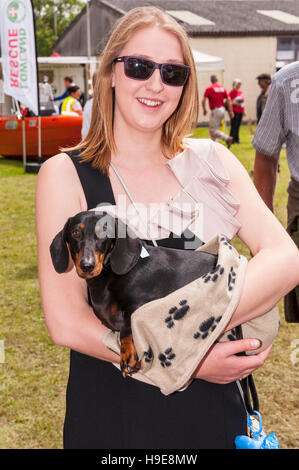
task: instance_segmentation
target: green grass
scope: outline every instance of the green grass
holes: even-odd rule
[[[0,264],[0,279],[2,290],[0,301],[0,339],[5,341],[5,362],[0,364],[0,448],[62,448],[62,431],[65,408],[65,391],[68,373],[69,352],[63,348],[54,345],[50,339],[44,321],[41,306],[37,273],[37,262],[34,213],[34,200],[36,175],[24,174],[21,161],[0,158],[0,245],[1,249]],[[291,341],[299,338],[299,325],[285,323],[281,302],[280,301],[281,324],[280,332],[269,357],[265,364],[254,374],[259,395],[265,428],[267,432],[275,431],[279,439],[282,448],[299,448],[298,417],[298,365],[291,364]],[[277,188],[275,198],[275,213],[285,227],[286,221],[287,184],[289,176],[284,149],[281,156],[281,171],[278,175]],[[232,150],[249,172],[253,169],[254,151],[251,145],[251,137],[245,125],[241,130],[241,145],[232,145]],[[238,250],[248,256],[248,250],[237,238],[233,241]],[[196,129],[196,137],[208,137],[208,129]]]

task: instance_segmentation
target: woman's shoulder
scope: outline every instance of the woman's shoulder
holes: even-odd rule
[[[70,157],[67,153],[60,153],[51,157],[44,162],[41,167],[38,174],[38,183],[44,185],[50,193],[55,187],[55,193],[70,194],[75,198],[77,194],[81,200],[82,192],[76,169]]]
[[[37,180],[37,196],[47,198],[57,202],[60,201],[60,204],[64,204],[65,200],[71,200],[76,201],[76,205],[81,206],[84,204],[84,197],[76,169],[71,159],[67,153],[60,153],[48,159],[43,163],[38,173]]]
[[[54,175],[58,178],[62,176],[64,177],[70,173],[72,173],[73,167],[72,161],[70,157],[67,153],[59,153],[49,158],[43,162],[40,169],[38,174],[38,178],[41,178],[41,176],[48,175],[46,176]]]
[[[207,166],[214,176],[219,180],[223,182],[229,182],[229,174],[221,156],[223,148],[225,151],[225,147],[221,144],[219,144],[208,138],[204,139],[198,138],[185,138],[185,144],[190,157],[191,152],[193,159],[195,155],[197,157],[196,162],[199,167]]]

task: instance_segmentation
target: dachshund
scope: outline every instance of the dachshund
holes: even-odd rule
[[[78,275],[86,280],[94,313],[108,329],[120,332],[120,367],[124,377],[138,371],[141,367],[141,362],[138,358],[132,337],[131,324],[131,316],[134,311],[143,305],[151,301],[165,296],[216,268],[217,256],[204,252],[152,246],[150,242],[137,238],[131,229],[119,219],[113,217],[106,212],[97,210],[80,212],[67,220],[63,228],[55,237],[50,246],[50,253],[55,270],[59,273],[64,273],[68,269],[70,252]]]

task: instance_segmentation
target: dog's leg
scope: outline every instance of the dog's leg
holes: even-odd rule
[[[120,334],[120,340],[121,344],[120,351],[120,365],[123,376],[126,377],[126,376],[139,371],[141,367],[141,361],[138,360],[138,356],[135,347],[130,326],[126,324],[126,321],[121,329]]]

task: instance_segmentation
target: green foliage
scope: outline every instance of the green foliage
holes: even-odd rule
[[[86,4],[86,2],[79,0],[50,0],[46,2],[45,0],[33,0],[36,25],[36,35],[38,56],[42,56],[43,57],[51,55],[53,51],[53,46],[55,42],[79,13]],[[56,3],[57,38],[55,38],[54,15],[54,7]]]

